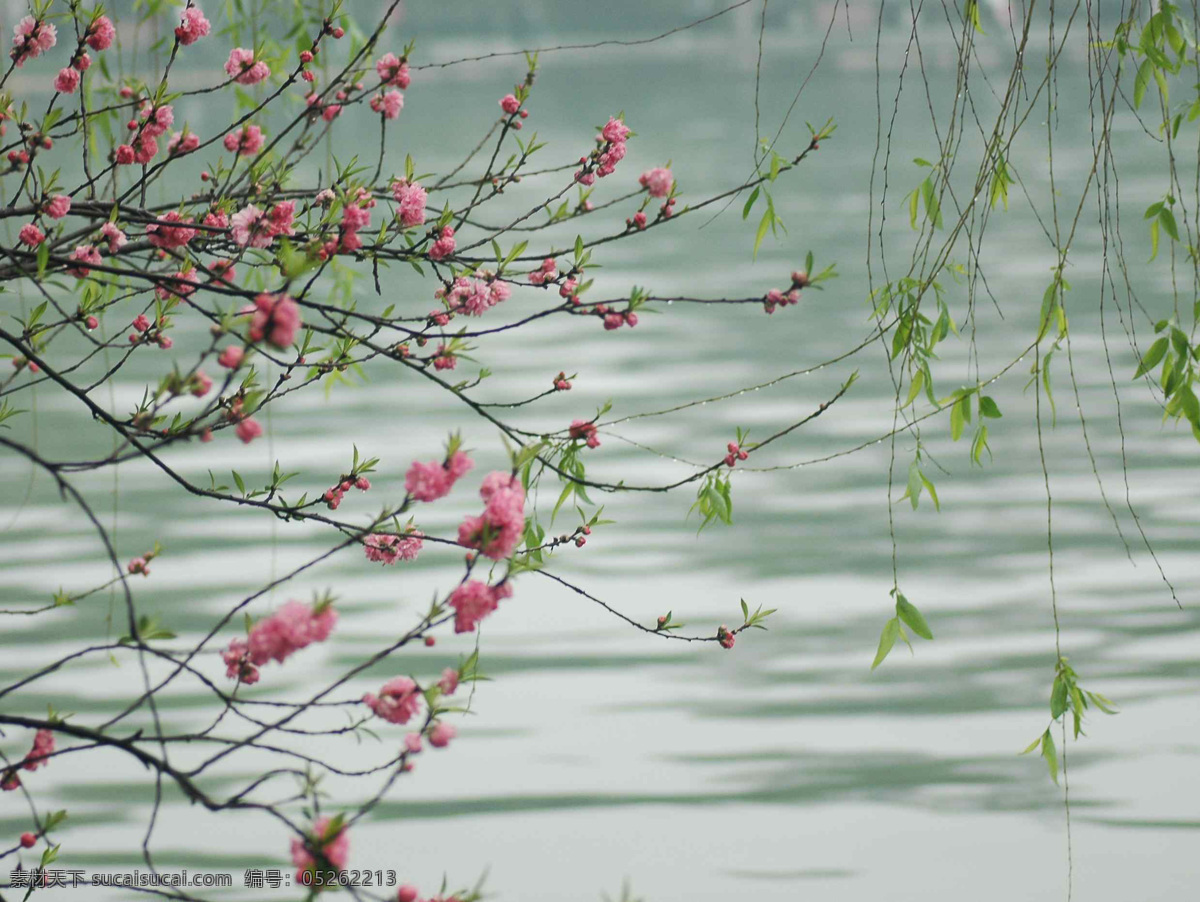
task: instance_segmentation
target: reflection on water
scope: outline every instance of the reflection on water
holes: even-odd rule
[[[353,834],[354,865],[393,868],[422,885],[471,880],[483,868],[502,899],[549,900],[615,891],[624,875],[649,899],[945,899],[1062,899],[1066,879],[1063,799],[1040,762],[1014,754],[1044,728],[1054,649],[1048,594],[1044,492],[1023,366],[993,390],[1005,417],[992,428],[993,462],[973,470],[939,419],[926,423],[925,442],[949,475],[938,479],[943,510],[896,508],[900,580],[938,636],[867,670],[888,608],[892,553],[886,515],[888,443],[809,467],[734,475],[737,529],[697,532],[684,495],[609,498],[606,513],[619,522],[556,563],[558,570],[646,623],[667,610],[706,630],[735,619],[738,598],[780,609],[771,632],[741,638],[735,650],[682,648],[627,630],[597,607],[532,574],[482,633],[484,682],[451,752],[423,756],[414,775]],[[1086,220],[1076,244],[1072,354],[1096,462],[1130,548],[1129,557],[1098,494],[1063,366],[1057,427],[1046,435],[1055,505],[1055,560],[1065,650],[1086,684],[1121,702],[1121,716],[1090,721],[1087,740],[1068,746],[1077,898],[1175,900],[1200,883],[1196,860],[1197,652],[1194,461],[1192,438],[1163,427],[1152,398],[1120,385],[1131,497],[1186,608],[1176,610],[1124,507],[1121,440],[1094,307],[1098,235]],[[478,355],[498,375],[478,396],[501,401],[538,392],[557,370],[579,371],[574,389],[520,415],[524,428],[557,428],[613,397],[618,417],[717,394],[837,356],[869,334],[863,250],[875,116],[863,106],[875,87],[862,44],[840,40],[807,90],[800,120],[840,119],[838,136],[774,194],[789,233],[750,263],[751,232],[733,207],[701,229],[684,223],[605,248],[597,287],[605,295],[637,285],[716,296],[762,290],[782,280],[809,247],[843,277],[767,321],[757,309],[670,309],[614,336],[572,319],[540,321],[519,345],[485,341]],[[561,159],[573,156],[616,102],[636,129],[625,176],[671,160],[687,201],[739,180],[751,167],[753,71],[698,32],[656,52],[610,51],[547,57],[529,123]],[[184,637],[197,635],[237,597],[325,549],[322,533],[182,497],[150,468],[136,463],[120,468],[119,547],[126,558],[159,539],[168,550],[138,589],[138,603]],[[432,455],[447,430],[462,428],[484,471],[503,454],[494,434],[424,384],[378,368],[364,387],[273,408],[269,443],[181,448],[171,459],[187,474],[266,471],[276,456],[313,491],[343,469],[352,444],[384,459],[375,490],[397,498],[408,461]],[[851,361],[722,403],[623,424],[613,432],[666,454],[652,457],[612,434],[590,458],[596,475],[652,482],[683,472],[670,458],[711,459],[741,425],[758,438],[814,409],[857,367],[863,377],[832,411],[763,454],[762,466],[799,464],[872,441],[890,428],[891,389],[882,351],[873,345]],[[334,588],[343,618],[334,641],[271,673],[251,698],[291,691],[361,660],[448,581],[458,555],[432,550],[404,571],[379,571],[349,552],[308,573],[289,593]],[[107,568],[88,527],[40,475],[6,458],[0,555],[7,607],[107,578]],[[120,756],[97,752],[90,764],[29,781],[51,808],[69,807],[63,866],[135,866],[154,787]],[[414,153],[420,170],[443,166],[465,122],[484,121],[519,70],[515,64],[423,72],[408,94],[397,151]],[[211,870],[284,865],[288,837],[254,813],[215,819],[169,794],[154,836],[159,866]],[[1009,215],[994,217],[987,240],[1008,325],[981,308],[978,345],[984,369],[1004,366],[1028,339],[1051,259],[1017,202]],[[134,660],[94,655],[6,700],[9,711],[41,714],[49,703],[86,721],[117,713],[141,681]],[[49,616],[6,620],[0,683],[86,639],[121,636],[120,609],[101,596]],[[44,391],[37,394],[37,445],[86,457],[109,440],[67,400]],[[796,59],[769,44],[762,99],[773,127],[817,47],[810,38]],[[180,684],[163,705],[167,728],[195,729],[210,707],[204,691]],[[403,659],[416,675],[434,674],[473,647],[463,635]],[[428,309],[431,289],[410,273],[391,273],[386,300]],[[448,533],[475,503],[462,491],[420,521],[426,531]],[[1087,132],[1066,122],[1055,141],[1064,169],[1087,150]],[[75,483],[111,517],[113,475],[81,475]],[[378,759],[381,749],[318,742],[310,754],[337,749],[346,768]],[[969,377],[964,347],[950,342],[940,371],[950,387]],[[263,762],[248,757],[204,786],[233,788]],[[176,110],[203,134],[220,123],[191,100]],[[1120,379],[1134,367],[1123,333],[1109,334]],[[142,388],[130,372],[114,388],[117,409],[135,402]],[[5,799],[0,833],[17,834],[27,820]],[[1131,197],[1152,179],[1132,162],[1122,176]],[[327,780],[333,799],[369,791],[356,781]],[[395,673],[388,666],[355,681],[350,696]],[[929,151],[899,133],[895,159]],[[496,316],[536,309],[518,293]],[[785,130],[784,145],[805,141],[799,121]],[[1038,172],[1026,173],[1032,194],[1049,189]],[[951,285],[951,304],[962,317],[965,292]],[[1164,294],[1141,298],[1152,311],[1170,303]]]

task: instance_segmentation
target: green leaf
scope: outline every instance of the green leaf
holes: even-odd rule
[[[1135,109],[1139,108],[1144,97],[1145,92],[1148,86],[1154,70],[1154,65],[1149,59],[1145,59],[1139,68],[1135,78],[1133,92],[1133,101]]]
[[[1051,715],[1052,719],[1057,720],[1066,710],[1067,706],[1068,688],[1067,683],[1060,675],[1055,678],[1052,689],[1050,704]]]
[[[995,418],[1001,418],[1002,414],[993,398],[989,396],[980,396],[980,413],[982,417]]]
[[[1133,378],[1136,379],[1144,375],[1156,366],[1163,358],[1168,348],[1168,337],[1162,336],[1152,343],[1152,344],[1143,357],[1139,366]]]
[[[885,625],[882,632],[876,656],[871,666],[871,670],[876,669],[888,655],[899,635],[900,625],[898,618],[892,617]]]
[[[902,594],[897,593],[896,608],[898,617],[918,635],[928,640],[933,640],[933,635],[923,616],[916,607],[909,602]]]
[[[1055,783],[1058,784],[1058,767],[1056,750],[1053,738],[1048,728],[1043,735],[1041,740],[1042,750],[1042,755],[1045,759],[1051,776]]]
[[[743,220],[747,219],[752,208],[759,196],[761,188],[755,187],[744,206],[742,214]]]

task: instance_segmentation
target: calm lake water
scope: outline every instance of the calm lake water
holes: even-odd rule
[[[483,683],[450,751],[420,755],[417,769],[352,837],[352,866],[393,869],[424,888],[472,883],[483,872],[497,899],[542,902],[615,894],[624,878],[647,900],[1065,899],[1067,843],[1063,798],[1040,760],[1016,754],[1044,729],[1055,655],[1046,548],[1046,507],[1026,361],[990,390],[1006,415],[991,427],[992,462],[971,468],[965,442],[951,444],[945,416],[926,422],[923,440],[948,473],[937,480],[943,509],[896,507],[900,583],[938,637],[869,670],[881,626],[891,613],[886,441],[818,465],[733,474],[736,526],[696,532],[690,492],[605,498],[614,525],[555,561],[554,570],[647,624],[669,608],[698,631],[737,621],[738,599],[780,609],[769,632],[744,636],[734,649],[684,647],[636,632],[549,580],[529,575],[481,632]],[[1093,716],[1069,753],[1075,899],[1181,901],[1200,887],[1197,769],[1200,741],[1196,440],[1162,421],[1154,399],[1129,380],[1137,361],[1110,299],[1105,319],[1121,404],[1123,443],[1098,318],[1100,239],[1093,212],[1082,220],[1069,271],[1074,373],[1098,469],[1132,552],[1129,557],[1096,488],[1064,356],[1056,361],[1057,426],[1046,431],[1062,646],[1084,683],[1119,702],[1119,717]],[[753,230],[733,208],[605,247],[596,291],[611,297],[643,284],[659,294],[750,295],[783,282],[809,248],[842,277],[768,319],[756,308],[672,307],[616,334],[582,320],[550,318],[522,331],[520,342],[482,341],[477,357],[497,374],[477,392],[481,400],[507,401],[540,392],[559,369],[579,373],[574,389],[513,418],[526,429],[558,429],[612,397],[618,417],[724,393],[832,359],[870,334],[864,247],[875,132],[873,30],[856,9],[853,43],[840,25],[779,144],[790,153],[807,141],[803,121],[839,120],[838,134],[773,192],[789,231],[750,259]],[[630,189],[640,171],[671,160],[686,203],[738,182],[752,169],[755,14],[750,9],[657,45],[545,55],[527,126],[548,141],[547,163],[566,162],[588,148],[593,126],[621,108],[638,135],[600,200]],[[341,508],[364,519],[401,492],[408,462],[433,457],[447,432],[460,428],[480,464],[473,480],[419,518],[426,531],[446,535],[474,507],[476,478],[504,461],[497,434],[424,381],[380,366],[356,389],[298,395],[271,410],[266,438],[247,448],[227,437],[168,456],[187,475],[265,473],[277,457],[308,493],[324,490],[358,449],[383,458],[371,495]],[[134,464],[74,480],[115,528],[123,559],[159,541],[168,549],[136,587],[139,606],[188,639],[256,587],[327,548],[323,532],[181,495],[155,469]],[[730,400],[612,427],[588,458],[593,475],[655,483],[687,473],[683,460],[713,460],[740,425],[760,439],[814,409],[857,368],[861,379],[827,414],[751,460],[763,468],[799,464],[872,442],[891,429],[892,390],[882,349],[873,345],[851,360]],[[459,554],[430,547],[414,565],[382,570],[345,551],[252,609],[255,614],[330,587],[343,617],[332,640],[263,675],[262,693],[296,697],[372,652],[455,578]],[[93,531],[44,478],[10,456],[0,459],[0,585],[5,607],[31,606],[110,574]],[[137,867],[154,785],[124,757],[100,752],[60,761],[26,781],[44,809],[70,809],[60,865],[102,872]],[[419,72],[408,93],[392,160],[412,152],[419,170],[444,169],[522,73],[518,59]],[[992,218],[984,258],[1004,319],[982,302],[977,341],[985,377],[1012,361],[1031,337],[1054,253],[1017,195],[1009,213]],[[210,817],[170,795],[154,835],[159,867],[210,871],[287,866],[288,837],[276,822],[250,814]],[[37,618],[6,618],[0,652],[0,685],[88,640],[121,635],[120,608],[105,595]],[[92,657],[5,699],[6,711],[42,715],[48,703],[88,724],[120,710],[142,681],[134,660]],[[1160,161],[1136,125],[1117,127],[1130,256],[1142,278],[1139,342],[1172,304],[1165,260],[1149,268],[1139,212],[1163,193]],[[766,36],[762,91],[763,133],[772,135],[820,46],[817,13],[781,14]],[[52,457],[103,453],[111,439],[67,398],[42,389],[12,432]],[[892,155],[889,265],[900,265],[908,233],[903,196],[922,177],[910,158],[934,156],[922,87],[910,80]],[[1072,210],[1092,152],[1085,113],[1063,101],[1055,141],[1056,170]],[[403,671],[425,678],[472,650],[474,636],[445,636],[350,685],[350,698]],[[410,15],[425,61],[487,51],[505,38],[458,40],[424,8]],[[397,269],[378,300],[364,279],[359,305],[430,309],[433,286]],[[380,744],[316,741],[304,750],[359,768],[390,756],[402,733],[391,727]],[[201,687],[180,683],[161,705],[169,729],[197,729],[212,709]],[[128,411],[169,358],[141,354],[113,387],[111,406]],[[572,34],[525,5],[504,31],[513,45]],[[1024,140],[1026,186],[1041,205],[1049,195],[1038,115]],[[925,64],[943,113],[953,84],[952,47],[931,39]],[[969,379],[965,342],[949,341],[938,371],[943,395]],[[1176,608],[1125,507],[1124,453],[1131,499],[1184,606]],[[204,136],[221,127],[223,114],[190,99],[176,108]],[[246,755],[205,784],[215,790],[247,780],[266,760]],[[980,52],[1002,79],[1012,52],[995,28]],[[0,798],[0,837],[28,829],[22,805]],[[522,292],[488,316],[502,321],[538,309],[541,296]],[[667,23],[633,23],[646,35],[716,8],[687,3]],[[883,43],[884,66],[897,70],[906,37],[897,27]],[[372,787],[327,779],[331,800],[362,798]],[[1059,76],[1064,99],[1087,89],[1078,64]],[[337,150],[374,154],[374,132],[365,128]],[[508,202],[516,210],[560,183],[542,179]],[[179,354],[205,331],[180,315]],[[951,310],[965,317],[966,288],[947,282]],[[912,455],[912,439],[897,441],[898,484]],[[28,737],[11,734],[2,747],[15,754]],[[554,234],[560,248],[572,242],[574,226]],[[634,212],[617,207],[604,229]]]

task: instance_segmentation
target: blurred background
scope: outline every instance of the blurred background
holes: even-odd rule
[[[553,560],[552,569],[648,625],[668,609],[698,632],[739,621],[738,599],[779,609],[768,632],[744,635],[732,651],[670,643],[635,631],[551,581],[528,575],[480,633],[482,682],[450,750],[419,756],[416,770],[351,838],[351,866],[391,869],[425,889],[486,879],[498,899],[540,902],[615,894],[624,878],[645,899],[945,899],[967,891],[975,902],[1064,899],[1068,857],[1063,797],[1040,760],[1017,753],[1045,729],[1055,654],[1046,544],[1046,504],[1027,360],[988,390],[1000,406],[982,468],[970,464],[967,442],[951,443],[945,416],[926,421],[922,438],[938,463],[940,507],[895,505],[899,582],[936,634],[869,671],[881,627],[892,612],[887,488],[894,393],[883,348],[873,344],[846,361],[729,400],[611,427],[587,458],[592,477],[658,483],[720,456],[740,425],[758,440],[812,411],[857,369],[859,382],[825,415],[776,444],[733,473],[734,525],[698,531],[690,492],[604,497],[609,526]],[[594,298],[620,297],[635,283],[662,295],[750,296],[784,284],[809,250],[841,276],[768,319],[759,308],[675,305],[612,334],[588,318],[545,318],[517,335],[481,341],[474,356],[496,374],[475,393],[483,401],[519,400],[546,389],[557,372],[579,373],[573,388],[512,417],[522,428],[558,430],[612,398],[619,417],[738,390],[840,356],[871,334],[866,255],[878,88],[887,121],[913,24],[908,5],[775,3],[753,3],[656,43],[543,53],[525,130],[550,143],[539,166],[570,162],[591,147],[593,128],[621,110],[637,134],[615,176],[598,183],[596,202],[633,190],[640,171],[670,162],[685,205],[740,183],[754,171],[756,66],[761,32],[760,132],[772,137],[819,57],[776,146],[787,157],[807,146],[806,122],[838,121],[838,132],[771,192],[787,229],[750,258],[758,212],[743,223],[740,203],[603,247]],[[1138,361],[1125,330],[1143,335],[1174,307],[1165,259],[1152,264],[1140,213],[1167,189],[1162,154],[1125,110],[1113,130],[1128,218],[1126,241],[1144,311],[1100,299],[1101,239],[1091,199],[1070,258],[1071,363],[1055,361],[1056,422],[1042,400],[1063,650],[1085,685],[1119,702],[1120,715],[1089,718],[1086,738],[1068,743],[1074,891],[1083,900],[1179,900],[1199,883],[1196,765],[1200,747],[1196,444],[1131,377]],[[290,494],[322,492],[349,464],[352,444],[382,461],[370,496],[348,499],[339,513],[365,518],[401,495],[408,463],[437,456],[447,432],[460,429],[479,466],[448,500],[418,511],[420,528],[444,536],[477,507],[477,479],[506,460],[496,432],[423,380],[374,366],[357,387],[298,394],[270,409],[264,441],[177,448],[168,459],[198,481],[300,469]],[[329,547],[324,532],[185,496],[150,466],[131,464],[74,480],[114,529],[123,560],[163,543],[136,600],[187,641],[252,590]],[[414,66],[528,47],[646,38],[720,10],[718,2],[405,4],[380,51],[417,39]],[[253,697],[296,696],[347,668],[406,627],[458,571],[459,554],[429,546],[417,563],[381,570],[350,550],[308,572],[252,612],[331,588],[343,618],[332,640],[266,672]],[[110,572],[93,532],[43,475],[9,455],[0,459],[0,584],[8,609],[104,581]],[[60,865],[113,872],[137,867],[154,789],[148,775],[119,756],[96,751],[27,779],[45,809],[68,808]],[[415,71],[384,169],[399,172],[408,153],[420,172],[445,171],[484,133],[525,66],[518,56]],[[1016,191],[1007,213],[993,215],[981,256],[998,307],[981,300],[975,339],[985,379],[1017,357],[1032,338],[1055,253]],[[910,159],[936,157],[929,107],[943,122],[954,99],[956,49],[942,7],[921,14],[923,78],[909,69],[893,136],[885,239],[897,267],[911,251],[905,196],[925,175]],[[204,815],[170,793],[153,835],[159,867],[229,870],[287,866],[288,836],[269,817]],[[3,622],[0,684],[98,637],[122,635],[120,602],[103,595],[62,611]],[[9,711],[42,715],[48,703],[85,721],[117,712],[141,682],[134,662],[94,658],[65,669],[4,701]],[[1092,158],[1084,36],[1078,33],[1059,70],[1053,158],[1064,206],[1073,210]],[[12,432],[51,456],[103,455],[112,439],[62,394],[40,388]],[[444,635],[348,686],[351,697],[403,672],[427,678],[473,650],[475,635]],[[362,279],[359,308],[432,309],[434,284],[399,268],[386,274],[383,299]],[[978,70],[1003,84],[1014,60],[1005,6],[984,3]],[[124,413],[166,369],[169,356],[142,353],[97,398]],[[1050,197],[1042,111],[1015,144],[1027,191],[1041,205]],[[314,742],[304,751],[361,767],[392,754],[403,734],[390,727],[379,742]],[[169,727],[194,730],[212,714],[208,694],[191,683],[161,701]],[[179,62],[181,87],[214,82],[229,42],[214,36]],[[559,248],[619,228],[634,201],[540,239]],[[964,340],[949,338],[937,369],[940,395],[975,381]],[[183,98],[175,116],[206,138],[224,128],[231,112],[204,98]],[[331,152],[375,160],[376,123],[356,110]],[[529,180],[480,219],[493,224],[560,188],[560,176]],[[29,64],[12,83],[16,96],[44,103],[53,68]],[[1127,493],[1182,602],[1177,609],[1126,508]],[[513,320],[545,303],[538,292],[520,292],[488,317]],[[267,764],[246,756],[207,787],[238,786]],[[0,798],[0,834],[27,829],[26,810]],[[200,346],[207,330],[179,315],[178,354]],[[327,779],[331,801],[364,798],[369,786]],[[1105,509],[1082,437],[1078,402],[1113,514]],[[914,443],[902,434],[895,446],[898,499]],[[966,317],[966,286],[946,280],[951,313]],[[385,4],[355,0],[352,12],[363,25]],[[164,203],[200,187],[184,181],[161,186]],[[7,2],[6,34],[24,5]],[[1112,27],[1120,4],[1098,5]],[[203,667],[224,671],[215,649]]]

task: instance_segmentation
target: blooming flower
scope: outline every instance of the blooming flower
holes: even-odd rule
[[[72,204],[72,200],[69,196],[63,195],[55,195],[49,199],[44,208],[46,214],[55,219],[60,219],[64,217],[69,213]]]
[[[44,233],[33,223],[28,223],[21,228],[18,234],[20,242],[31,247],[36,247],[44,241],[45,237]]]
[[[26,59],[36,58],[56,45],[56,26],[27,15],[14,26],[13,46],[10,55],[17,67],[21,67]]]
[[[297,601],[289,601],[274,614],[252,626],[247,640],[233,640],[224,656],[228,676],[232,678],[242,674],[243,683],[257,680],[257,672],[252,680],[245,680],[246,666],[259,667],[273,660],[281,663],[297,651],[313,643],[327,639],[336,623],[337,615],[332,606],[318,606],[311,608]]]
[[[392,86],[402,89],[407,89],[411,80],[408,63],[387,52],[376,64],[376,72],[384,86]]]
[[[100,233],[103,238],[107,241],[110,254],[114,254],[127,243],[127,237],[124,232],[111,221],[107,221],[101,226]]]
[[[447,604],[455,610],[455,633],[473,632],[480,621],[497,609],[499,601],[512,595],[511,585],[506,582],[494,587],[476,580],[469,580],[460,585],[452,592]]]
[[[181,45],[187,46],[208,35],[211,27],[209,22],[198,7],[192,6],[183,10],[180,25],[176,27],[175,32],[176,37]]]
[[[670,169],[657,167],[642,174],[639,178],[639,183],[646,188],[651,197],[664,197],[669,193],[674,182]]]
[[[589,448],[595,448],[599,446],[600,442],[597,436],[596,426],[591,422],[577,419],[573,421],[569,429],[569,436],[573,439],[584,439]]]
[[[429,250],[429,256],[431,260],[440,261],[454,252],[456,245],[454,237],[454,229],[450,226],[446,226],[441,229],[438,237]]]
[[[107,16],[101,15],[91,22],[86,33],[85,41],[93,50],[100,51],[108,49],[114,41],[116,34],[114,24]]]
[[[378,696],[368,693],[363,696],[363,702],[379,717],[392,723],[399,724],[407,723],[419,710],[422,695],[416,683],[408,677],[397,677],[384,684]]]
[[[236,369],[241,365],[244,355],[244,349],[236,345],[229,345],[223,349],[218,357],[218,361],[219,365],[228,369]]]
[[[240,130],[228,133],[223,140],[224,147],[231,153],[235,152],[243,156],[250,156],[258,153],[263,145],[263,134],[261,128],[256,125],[249,124],[243,126]]]
[[[72,250],[69,259],[81,263],[98,264],[102,261],[99,251],[91,245],[84,244],[78,246]],[[67,273],[81,279],[86,277],[91,271],[90,267],[81,265],[67,268]]]
[[[402,227],[407,228],[421,225],[425,222],[427,194],[425,189],[417,182],[410,183],[402,179],[392,184],[392,193],[394,198],[399,206],[399,211]]]
[[[416,532],[404,535],[378,533],[369,535],[364,539],[365,553],[368,560],[389,565],[401,560],[410,561],[415,559],[423,547],[423,534]]]
[[[168,154],[178,156],[193,152],[197,149],[200,143],[199,135],[191,132],[183,131],[172,135],[168,142],[167,148]]]
[[[238,437],[244,444],[248,444],[263,433],[262,425],[252,418],[248,417],[241,420],[238,424],[235,430]]]
[[[525,523],[524,513],[525,493],[520,479],[504,471],[495,471],[486,477],[480,490],[481,497],[485,499],[485,509],[481,516],[467,517],[459,527],[458,540],[460,545],[480,549],[486,556],[496,560],[505,559],[512,554],[522,537]]]
[[[303,876],[306,871],[331,867],[338,871],[344,870],[348,862],[349,852],[349,842],[347,829],[343,827],[331,835],[333,824],[332,818],[326,816],[315,820],[310,834],[304,839],[292,839],[291,844],[292,863],[298,868],[296,879],[299,884],[303,884],[307,878]]]
[[[499,104],[506,114],[516,114],[520,107],[520,102],[511,92],[500,99]]]
[[[407,492],[417,501],[431,502],[447,495],[457,480],[473,467],[473,462],[464,452],[456,451],[447,462],[432,461],[427,463],[414,461],[407,472],[405,483]]]
[[[71,67],[67,67],[60,70],[54,81],[54,89],[61,93],[70,94],[75,92],[79,85],[81,77],[79,71]]]
[[[249,330],[249,337],[254,341],[266,340],[277,347],[286,348],[293,344],[296,332],[302,323],[299,308],[288,294],[273,295],[262,293],[255,298],[255,310]]]
[[[23,770],[34,771],[46,764],[46,758],[55,751],[55,739],[53,733],[47,729],[38,729],[35,734],[33,745],[30,751],[26,756],[22,764]]]
[[[253,51],[243,48],[234,48],[230,53],[229,57],[224,67],[225,72],[238,83],[245,85],[252,85],[263,81],[270,76],[270,70],[265,62],[255,60]]]
[[[382,94],[377,94],[371,99],[370,104],[372,110],[383,115],[385,119],[394,120],[398,117],[404,105],[404,98],[402,92],[395,90],[391,90]]]
[[[147,238],[152,245],[166,249],[181,247],[186,245],[197,235],[197,230],[185,225],[194,222],[192,217],[183,217],[176,211],[170,211],[160,217],[158,221],[146,226],[145,230]]]
[[[443,674],[437,684],[441,690],[445,695],[453,695],[457,688],[459,683],[459,676],[458,671],[453,668],[445,668]]]

